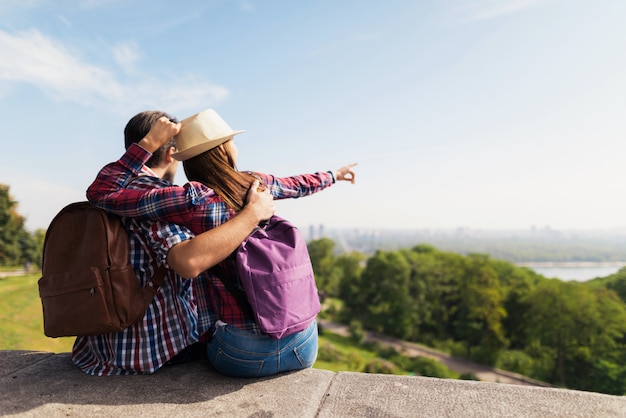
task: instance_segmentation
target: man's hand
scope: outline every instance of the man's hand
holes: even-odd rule
[[[181,128],[181,124],[172,122],[166,117],[164,116],[155,121],[148,133],[138,144],[147,151],[153,153],[162,146],[166,144],[172,137],[178,134]]]
[[[350,181],[353,185],[355,182],[355,174],[351,167],[353,167],[357,165],[357,163],[352,163],[338,169],[334,173],[336,182],[337,181]]]
[[[257,223],[267,220],[275,213],[275,206],[273,196],[270,194],[268,189],[261,188],[259,180],[255,180],[251,186],[247,196],[247,203],[242,212],[247,211],[251,213],[257,220]]]

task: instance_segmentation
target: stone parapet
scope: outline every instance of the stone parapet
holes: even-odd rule
[[[58,354],[27,351],[0,351],[0,416],[36,417],[195,417],[414,417],[626,417],[626,398],[587,392],[497,383],[345,372],[310,369],[267,378],[251,379],[228,378],[219,374],[205,361],[165,367],[153,375],[104,377],[88,377],[71,363],[69,353]]]

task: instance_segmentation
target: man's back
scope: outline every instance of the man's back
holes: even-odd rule
[[[111,375],[152,373],[186,347],[198,341],[198,321],[196,304],[193,298],[192,280],[185,280],[170,270],[142,320],[123,331],[90,337],[78,337],[73,348],[72,361],[87,374],[96,375]],[[124,218],[123,222],[129,234],[131,262],[142,286],[148,283],[158,266],[166,262],[167,253],[171,247],[193,236],[187,229],[174,224],[146,221]],[[170,184],[153,175],[144,175],[134,179],[127,187],[138,189],[161,187]]]

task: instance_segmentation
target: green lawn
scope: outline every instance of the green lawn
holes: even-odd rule
[[[318,357],[316,362],[314,368],[329,370],[337,372],[342,371],[351,371],[360,372],[366,363],[370,362],[377,358],[377,354],[354,344],[349,338],[340,336],[331,332],[325,331],[319,336],[319,344]]]
[[[41,303],[38,292],[37,281],[41,274],[37,272],[23,276],[0,278],[0,350],[31,350],[48,351],[57,353],[70,351],[73,344],[74,338],[49,338],[44,335]]]
[[[71,351],[74,337],[58,338],[49,338],[44,335],[41,303],[38,292],[37,282],[40,276],[40,271],[26,275],[0,278],[0,350],[32,350],[58,353]],[[443,377],[457,377],[448,370],[443,370],[444,366],[428,359],[421,359],[428,364],[417,364],[395,353],[382,354],[380,347],[370,347],[357,344],[348,338],[323,330],[320,335],[318,357],[314,368],[335,371],[346,371],[401,374],[405,375],[417,372],[424,375]]]

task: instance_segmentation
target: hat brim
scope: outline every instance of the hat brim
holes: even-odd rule
[[[236,135],[245,132],[245,130],[237,130],[239,131],[234,131],[230,134],[224,137],[216,138],[210,140],[196,145],[181,151],[172,154],[171,157],[178,161],[184,161],[194,157],[203,153],[220,145],[224,143]]]

